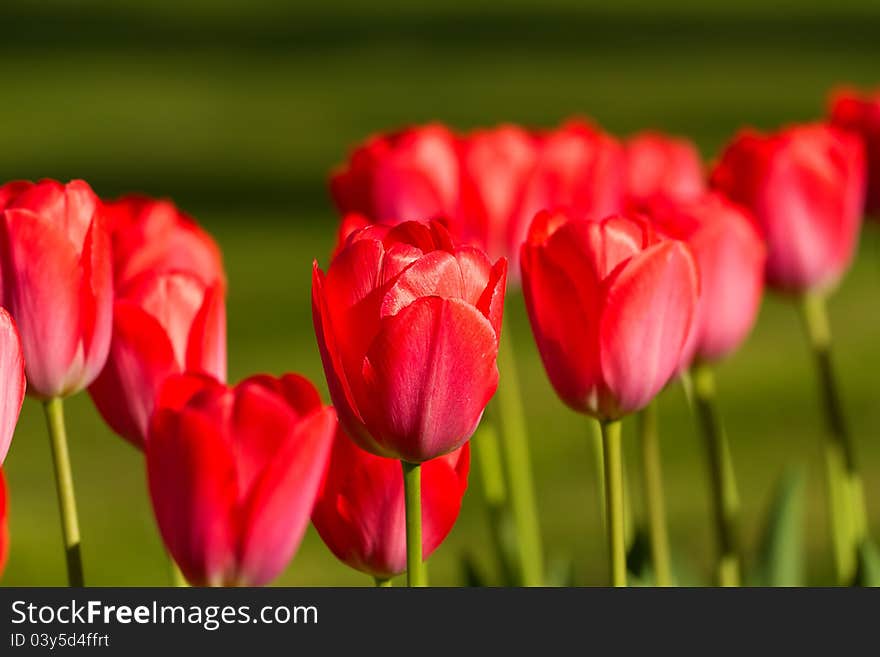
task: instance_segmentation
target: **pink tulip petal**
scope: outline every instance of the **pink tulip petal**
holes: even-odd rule
[[[4,308],[0,308],[0,379],[3,383],[3,390],[0,396],[0,466],[4,461],[10,446],[23,402],[26,386],[23,354],[21,340],[14,322],[9,314]]]
[[[116,433],[142,448],[147,435],[150,419],[161,388],[167,378],[181,370],[180,364],[176,359],[172,346],[163,328],[154,317],[133,303],[123,299],[116,302],[114,309],[114,329],[110,357],[101,373],[88,389],[96,406],[104,419]]]
[[[82,320],[80,302],[82,272],[78,254],[70,242],[49,219],[24,209],[9,209],[4,212],[3,263],[4,302],[14,315],[20,331],[25,358],[30,393],[43,399],[66,393],[72,369],[80,369],[83,357],[80,328]]]
[[[353,394],[337,346],[337,340],[334,334],[324,293],[324,277],[316,262],[313,266],[312,297],[313,323],[330,395],[339,417],[349,434],[357,439],[366,450],[370,444],[373,450],[377,449],[365,427],[359,411],[355,403]]]
[[[271,463],[256,483],[247,503],[243,518],[243,538],[240,549],[239,583],[255,586],[267,584],[279,574],[290,560],[298,547],[310,517],[314,502],[325,473],[336,425],[335,413],[329,407],[318,411],[301,422],[274,455]]]
[[[391,453],[407,461],[420,462],[449,452],[460,446],[474,431],[484,408],[495,391],[498,377],[496,365],[497,337],[490,321],[472,306],[460,300],[422,297],[395,315],[385,318],[364,362],[363,381],[357,394],[361,411],[374,432],[373,439]]]
[[[201,371],[213,376],[222,382],[226,382],[227,370],[226,337],[226,311],[224,285],[218,282],[205,290],[202,305],[193,319],[189,334],[186,355],[186,368],[191,371]]]
[[[222,585],[231,583],[235,572],[238,525],[236,510],[238,495],[235,463],[224,436],[220,435],[215,420],[198,410],[186,409],[178,413],[163,408],[154,416],[146,448],[147,470],[154,511],[164,542],[190,583],[194,585]]]
[[[607,420],[641,409],[659,392],[676,370],[682,349],[689,332],[698,296],[698,275],[694,260],[687,246],[679,241],[665,241],[647,249],[627,262],[611,281],[600,323],[599,338],[602,371],[607,387],[616,403],[616,407]]]

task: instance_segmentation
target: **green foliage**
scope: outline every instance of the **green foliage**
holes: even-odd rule
[[[757,558],[749,583],[755,586],[801,586],[806,583],[804,578],[805,540],[804,532],[805,492],[805,476],[803,468],[792,468],[784,473],[777,484],[774,496],[768,510],[759,544]]]

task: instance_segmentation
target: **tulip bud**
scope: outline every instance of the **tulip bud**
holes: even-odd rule
[[[343,426],[361,447],[377,455],[418,463],[452,452],[463,444],[474,432],[484,409],[496,389],[498,377],[496,362],[501,323],[507,264],[502,258],[493,265],[483,252],[473,247],[454,245],[447,231],[438,223],[407,222],[394,227],[374,225],[353,233],[331,264],[326,275],[314,264],[312,295],[315,328],[330,392]]]
[[[614,215],[598,222],[587,219],[572,219],[566,212],[543,212],[536,216],[522,250],[521,263],[526,306],[543,363],[556,392],[571,408],[603,420],[614,420],[645,407],[676,372],[695,312],[699,291],[697,267],[690,248],[682,241],[660,238],[646,221]]]
[[[298,548],[325,472],[336,424],[333,408],[322,406],[317,391],[305,378],[290,374],[278,379],[258,375],[231,387],[204,376],[186,375],[169,377],[160,393],[145,449],[148,480],[154,513],[164,542],[186,578],[192,585],[265,585],[279,575]]]
[[[632,209],[639,209],[659,198],[677,202],[695,201],[704,191],[705,185],[700,156],[694,144],[687,139],[672,137],[657,132],[643,132],[628,139],[625,145],[627,177],[627,206]]]
[[[168,376],[186,371],[204,373],[223,381],[226,376],[225,278],[219,249],[209,235],[170,203],[137,196],[130,196],[106,205],[113,246],[116,291],[115,296],[112,346],[106,365],[89,390],[99,412],[114,431],[139,447],[143,446],[158,390]]]
[[[766,136],[752,131],[743,131],[727,146],[711,175],[710,185],[752,212],[765,236],[768,250],[765,276],[768,284],[780,291],[794,293],[823,289],[833,286],[848,267],[857,242],[865,191],[864,153],[861,143],[851,135],[822,123],[792,127]]]
[[[312,514],[312,521],[324,542],[337,558],[351,567],[380,579],[386,579],[406,571],[406,546],[404,490],[400,463],[395,460],[373,455],[359,447],[339,429],[336,435],[326,477]],[[448,535],[459,514],[462,498],[466,490],[470,459],[469,442],[447,455],[423,462],[421,480],[423,559],[427,559]]]
[[[880,88],[871,93],[861,94],[852,90],[842,89],[833,94],[830,111],[830,121],[834,126],[853,133],[862,141],[867,159],[867,191],[865,207],[866,212],[880,217]]]
[[[697,200],[678,203],[658,199],[648,208],[655,227],[670,237],[688,242],[696,258],[700,274],[701,291],[692,330],[682,356],[682,369],[687,368],[695,358],[702,361],[715,361],[735,350],[747,336],[755,321],[763,292],[763,281],[766,250],[762,237],[750,213],[716,193],[708,193]]]
[[[24,354],[29,393],[38,398],[64,397],[87,387],[99,373],[107,357],[111,334],[113,285],[110,246],[99,200],[84,181],[73,181],[64,185],[49,179],[38,183],[14,182],[0,187],[0,268],[2,283],[0,305],[5,306],[17,322]]]
[[[10,446],[23,402],[26,388],[26,381],[21,341],[13,319],[5,309],[0,308],[0,379],[4,386],[0,400],[0,466],[4,461]]]

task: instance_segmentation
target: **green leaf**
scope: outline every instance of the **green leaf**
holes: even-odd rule
[[[795,587],[804,585],[804,557],[805,553],[804,526],[805,496],[805,474],[802,467],[795,467],[784,472],[777,484],[774,495],[765,520],[759,546],[758,559],[749,583],[756,586],[782,586]]]
[[[856,577],[856,583],[858,586],[871,587],[880,587],[880,550],[877,546],[870,538],[866,538],[862,543],[859,549],[858,560],[858,569]]]

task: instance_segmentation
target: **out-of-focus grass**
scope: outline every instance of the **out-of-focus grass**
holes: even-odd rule
[[[597,8],[560,0],[531,9],[523,2],[424,6],[398,2],[362,9],[358,3],[294,8],[279,2],[93,2],[5,3],[0,12],[9,36],[0,46],[4,101],[0,106],[0,178],[84,177],[108,197],[130,189],[172,196],[214,233],[224,250],[229,279],[229,372],[234,380],[255,372],[301,371],[324,385],[312,331],[308,293],[312,258],[326,262],[336,222],[324,189],[326,172],[363,135],[402,123],[440,119],[463,129],[505,120],[550,126],[570,114],[588,114],[619,134],[651,126],[690,135],[709,158],[741,124],[763,127],[820,116],[828,88],[839,82],[877,83],[879,9],[875,4],[800,2],[783,6],[754,2],[724,5],[677,1],[668,12],[635,0]],[[752,543],[775,479],[787,463],[805,462],[809,473],[809,565],[812,581],[827,581],[829,562],[818,451],[821,423],[814,382],[797,318],[789,303],[769,297],[751,340],[719,372],[721,402],[740,478],[747,537]],[[73,459],[81,514],[87,582],[94,584],[162,584],[168,572],[146,498],[141,455],[106,430],[85,395],[68,402]],[[518,295],[509,302],[532,441],[542,527],[550,559],[574,559],[578,583],[602,583],[605,569],[586,423],[559,403],[543,374]],[[875,533],[880,533],[880,410],[878,403],[880,235],[876,225],[867,227],[858,260],[831,303],[841,384],[863,464]],[[64,573],[49,455],[39,405],[28,400],[5,468],[10,486],[12,550],[4,584],[62,584]],[[712,552],[703,454],[680,390],[674,386],[660,399],[664,462],[673,546],[705,574]],[[430,563],[433,584],[459,583],[459,558],[467,552],[489,567],[488,537],[480,503],[479,477],[474,471],[460,521]],[[367,584],[369,579],[337,563],[311,529],[281,584]],[[631,434],[627,439],[635,511],[640,511],[636,453]]]

